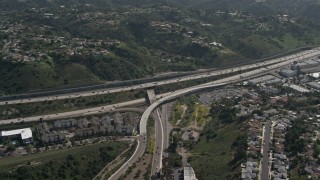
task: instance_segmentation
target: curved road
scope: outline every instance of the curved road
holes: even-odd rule
[[[141,118],[140,123],[140,136],[146,139],[147,128],[147,121],[152,112],[159,106],[164,103],[171,100],[175,99],[178,97],[197,91],[209,88],[221,86],[225,85],[253,77],[261,75],[276,69],[280,68],[296,61],[301,61],[311,57],[318,56],[320,53],[320,51],[314,51],[309,54],[301,56],[297,56],[293,58],[287,58],[286,60],[276,64],[254,70],[238,75],[236,75],[208,83],[203,84],[183,89],[178,91],[172,92],[168,95],[158,100],[152,104],[146,109]],[[124,164],[125,167],[128,164],[132,164],[139,158],[144,154],[139,153],[145,151],[145,146],[138,145],[135,152],[127,163]],[[124,168],[117,170],[116,175],[109,178],[112,180],[119,176],[125,172]],[[159,164],[162,165],[162,157],[159,158]],[[163,151],[163,149],[160,150]]]
[[[161,98],[155,102],[148,107],[143,114],[140,121],[140,127],[139,125],[140,134],[138,137],[138,144],[136,149],[134,153],[128,161],[114,174],[109,179],[118,179],[128,168],[130,166],[140,158],[144,153],[146,146],[147,121],[151,113],[160,105],[166,102],[177,98],[177,97],[201,90],[209,88],[221,86],[240,81],[253,77],[265,74],[270,71],[287,65],[295,61],[300,61],[312,57],[320,55],[320,51],[314,50],[304,51],[304,52],[282,58],[278,58],[267,62],[258,63],[251,65],[242,66],[237,68],[227,69],[209,73],[195,76],[196,77],[184,77],[184,80],[198,79],[206,77],[234,72],[242,70],[254,68],[259,68],[241,74],[228,77],[222,79],[207,83],[175,91],[161,95],[156,96]],[[115,105],[110,105],[106,106],[87,109],[75,111],[74,110],[75,114],[82,115],[94,114],[99,113],[103,111],[114,110],[115,108],[127,106],[134,104],[142,103],[146,100],[142,99],[139,99],[134,101],[119,103]],[[0,121],[0,124],[4,124],[21,122],[22,120],[27,121],[36,121],[42,118],[47,120],[60,118],[69,117],[71,112],[65,112],[67,113],[53,114],[55,115],[38,116],[29,118],[25,118],[10,120],[4,120]],[[164,84],[174,83],[182,81],[180,77],[179,79],[169,80],[161,82]],[[145,87],[150,85],[154,86],[156,85],[160,85],[159,81],[154,83],[148,83],[144,85],[139,85],[135,86],[146,88]],[[126,88],[120,88],[116,90],[120,91],[124,91],[124,89],[131,89],[135,87],[128,87]],[[160,157],[159,161],[160,167],[162,163],[162,157]],[[68,98],[71,95],[62,95]],[[45,101],[45,99],[41,99],[38,101]],[[11,103],[21,103],[17,101]],[[100,94],[97,91],[96,94]],[[91,95],[95,93],[89,93]]]
[[[0,120],[0,125],[16,123],[23,122],[33,122],[41,120],[46,121],[64,118],[77,117],[89,115],[105,113],[108,112],[121,111],[123,110],[118,108],[122,108],[135,105],[140,105],[146,103],[146,99],[142,98],[130,101],[114,104],[101,106],[90,108],[72,111],[59,113],[43,115],[28,117],[15,118],[13,119]],[[161,98],[168,95],[170,93],[166,93],[162,94],[156,95],[156,98]],[[133,109],[131,108],[124,108],[127,109]]]
[[[281,62],[285,62],[292,59],[298,59],[304,57],[311,57],[315,56],[320,55],[320,53],[317,49],[308,50],[304,51],[291,55],[262,62],[230,68],[208,72],[204,73],[202,72],[196,74],[183,76],[177,78],[173,78],[168,80],[158,81],[130,86],[125,87],[113,88],[104,89],[92,91],[79,92],[61,95],[30,98],[26,98],[22,99],[5,101],[0,101],[0,105],[11,104],[26,103],[37,102],[48,101],[73,98],[90,96],[120,92],[128,91],[137,89],[141,89],[169,84],[186,81],[205,78],[212,77],[225,74],[242,71],[265,66]]]

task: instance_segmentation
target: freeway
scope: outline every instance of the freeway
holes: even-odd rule
[[[159,112],[159,108],[155,111],[154,115],[155,119],[155,124],[156,144],[156,148],[155,152],[153,156],[153,159],[151,171],[151,179],[157,179],[157,174],[162,168],[162,162],[161,160],[163,155],[164,145],[164,133],[163,120],[162,120]]]
[[[209,71],[204,73],[203,72],[177,77],[171,79],[155,81],[151,82],[138,84],[134,85],[120,87],[110,88],[95,90],[79,92],[63,94],[38,97],[22,98],[15,99],[11,100],[2,100],[7,98],[5,97],[0,97],[0,105],[37,102],[48,101],[66,99],[82,97],[114,93],[121,92],[129,91],[138,89],[142,89],[164,85],[169,84],[192,80],[218,76],[252,69],[270,65],[281,62],[285,62],[289,60],[303,58],[311,57],[320,55],[320,51],[317,49],[308,50],[304,51],[294,54],[283,57],[270,60],[242,66],[218,70]]]
[[[144,153],[146,148],[146,136],[142,135],[139,135],[137,138],[137,149],[136,147],[135,151],[128,161],[119,168],[113,175],[109,177],[109,180],[116,180],[120,179],[121,175],[123,175],[123,173],[127,171],[129,167],[135,163]]]
[[[171,102],[169,103],[163,104],[161,107],[162,111],[160,116],[162,121],[164,132],[163,136],[164,142],[164,149],[168,149],[170,144],[169,139],[170,133],[173,128],[173,127],[169,121],[170,114],[172,113],[171,110],[173,103]],[[168,157],[168,152],[166,152],[165,154],[164,152],[164,157]]]
[[[145,103],[145,99],[138,99],[132,101],[124,102],[110,105],[102,106],[86,109],[79,110],[67,112],[52,114],[36,116],[22,118],[8,119],[4,120],[0,120],[0,125],[16,123],[23,122],[33,122],[41,120],[46,121],[58,119],[66,118],[83,116],[95,114],[99,114],[109,112],[115,111],[117,109],[115,108],[120,108],[134,105],[141,104]]]
[[[66,112],[60,113],[51,114],[35,116],[30,117],[18,118],[2,120],[0,120],[0,125],[16,123],[25,122],[33,122],[41,120],[46,121],[65,118],[77,117],[96,114],[100,114],[108,112],[118,111],[122,111],[122,110],[118,108],[122,108],[130,106],[134,106],[141,105],[147,103],[146,99],[143,98],[139,99],[129,101],[113,104],[84,109]],[[166,96],[171,93],[166,93],[157,95],[156,96],[157,99]],[[133,109],[131,108],[124,108],[126,109]]]
[[[160,98],[149,106],[144,112],[140,120],[140,124],[139,128],[140,134],[138,137],[138,144],[136,149],[134,153],[131,157],[116,173],[112,175],[110,179],[117,179],[135,162],[143,155],[146,147],[146,135],[147,131],[146,127],[150,114],[163,103],[176,99],[178,97],[204,89],[222,86],[240,81],[268,73],[269,72],[287,65],[295,61],[301,61],[305,59],[310,57],[319,56],[320,51],[312,50],[313,51],[304,52],[291,57],[278,58],[276,62],[270,63],[275,60],[251,65],[247,65],[247,69],[252,69],[252,66],[256,67],[257,69],[248,71],[244,73],[227,77],[225,78],[210,82],[167,93],[162,95],[158,95],[157,98]],[[63,118],[68,117],[75,115],[86,115],[100,113],[108,111],[112,111],[117,108],[145,102],[145,99],[139,99],[133,101],[120,103],[115,105],[110,105],[106,106],[87,109],[70,112],[62,113],[51,115],[41,116],[37,116],[29,118],[16,119],[4,120],[0,121],[0,124],[16,123],[23,121],[37,121],[40,119],[47,120]],[[238,67],[240,68],[228,69],[222,71],[214,72],[207,74],[208,77],[212,76],[212,74],[225,74],[238,71],[243,70],[243,67]],[[156,139],[163,141],[163,135],[157,135],[159,134],[164,134],[163,133],[157,133]],[[171,83],[180,82],[179,78],[178,80],[170,80],[162,83]],[[157,161],[159,164],[159,168],[162,164],[162,156],[159,156]],[[196,78],[203,78],[207,75],[201,75]],[[192,77],[188,77],[187,79],[192,79]],[[160,117],[159,115],[159,120],[161,121]],[[163,151],[163,148],[160,149]]]
[[[239,75],[236,75],[225,78],[215,81],[187,88],[177,91],[173,92],[167,96],[164,97],[158,100],[152,104],[146,109],[141,118],[140,123],[140,134],[145,136],[147,132],[146,125],[150,115],[154,110],[162,104],[177,98],[177,97],[201,90],[209,88],[221,86],[251,78],[259,75],[266,74],[266,73],[276,69],[280,68],[296,61],[302,61],[308,58],[319,55],[319,51],[311,53],[307,56],[301,56],[303,57],[298,56],[294,58],[287,59],[287,61],[282,61],[276,64],[275,64],[257,69],[243,73]],[[163,161],[161,156],[159,160],[159,161]],[[157,138],[155,139],[162,138],[162,136],[160,137],[155,137]],[[162,162],[158,163],[162,164]]]

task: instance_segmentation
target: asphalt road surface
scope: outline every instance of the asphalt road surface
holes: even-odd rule
[[[172,100],[180,96],[196,91],[203,89],[224,85],[248,78],[257,76],[270,71],[287,65],[295,61],[300,61],[304,59],[300,56],[296,56],[296,58],[289,58],[285,61],[268,66],[260,68],[237,75],[232,76],[215,81],[183,89],[163,94],[156,96],[160,99],[149,106],[146,110],[141,119],[140,124],[140,134],[146,134],[146,122],[152,111],[160,105],[170,100]],[[0,125],[3,124],[18,123],[23,121],[26,122],[39,121],[40,119],[45,120],[50,120],[64,118],[102,113],[115,110],[115,108],[123,107],[142,103],[146,100],[144,99],[135,100],[111,105],[103,106],[92,108],[74,111],[61,113],[46,115],[23,118],[10,119],[6,120],[1,120]],[[308,58],[317,55],[320,51],[318,52],[313,52],[303,57]]]
[[[172,100],[182,95],[199,90],[208,88],[213,87],[224,85],[235,82],[241,80],[239,81],[246,79],[267,73],[275,69],[280,68],[294,62],[295,61],[300,61],[303,59],[299,56],[295,57],[297,58],[291,58],[286,61],[275,64],[257,69],[243,73],[239,75],[235,75],[218,80],[203,84],[175,91],[170,93],[167,96],[160,99],[149,106],[146,110],[141,119],[140,128],[140,132],[142,133],[146,133],[146,122],[152,111],[160,105],[167,101]],[[311,57],[311,54],[312,54],[312,58],[316,53],[317,55],[320,51],[319,52],[309,54]]]
[[[171,130],[173,129],[173,126],[169,123],[169,119],[170,115],[172,112],[171,110],[172,106],[173,103],[171,102],[169,103],[163,104],[161,107],[161,117],[163,125],[164,131],[163,137],[164,139],[164,150],[168,149],[168,148],[170,144],[169,142],[170,142],[169,138]],[[166,152],[164,152],[163,156],[166,157],[168,157],[168,153]]]
[[[208,73],[207,77],[211,76],[214,74],[224,74],[237,71],[243,70],[246,68],[248,69],[256,67],[262,67],[257,69],[245,72],[239,75],[235,75],[218,80],[207,83],[202,84],[171,92],[164,95],[158,95],[159,100],[156,101],[147,108],[141,117],[139,131],[140,129],[140,134],[138,138],[138,145],[134,153],[130,159],[110,178],[113,179],[118,179],[118,177],[126,171],[128,167],[132,165],[138,158],[142,156],[144,152],[146,147],[145,143],[146,141],[147,125],[147,121],[151,113],[157,108],[161,105],[168,101],[176,99],[178,97],[201,90],[214,87],[222,86],[265,74],[273,70],[280,68],[289,64],[295,61],[300,61],[307,58],[317,56],[320,54],[320,51],[311,50],[313,51],[308,51],[294,55],[279,58],[265,62],[258,63],[241,67],[223,70],[216,72]],[[51,117],[51,115],[31,117],[32,118],[24,118],[24,121],[36,121],[42,118],[49,120],[52,119],[56,119],[69,116],[71,112],[67,112],[65,113],[56,114]],[[99,113],[99,111],[102,111],[102,107],[98,107],[98,109],[94,108],[80,110],[75,113],[85,115]],[[4,120],[0,121],[0,124],[14,123],[23,121],[20,119],[15,119],[13,120]],[[170,80],[163,82],[165,84],[179,82],[182,80],[180,79]],[[116,108],[120,107],[120,105],[114,106],[109,105],[108,107],[110,111]],[[122,103],[123,106],[129,106],[132,101]],[[158,156],[160,157],[159,163],[160,167],[162,164],[162,156]],[[203,78],[207,75],[194,76],[198,78]],[[189,80],[194,79],[191,77],[185,77]],[[153,85],[154,87],[154,83],[147,83]],[[90,95],[95,94],[93,93],[89,93]],[[96,94],[100,94],[97,91]],[[137,101],[142,101],[140,100],[134,100]],[[123,88],[120,89],[123,91]],[[132,89],[132,87],[128,89]],[[134,102],[134,104],[138,102]],[[69,97],[70,95],[66,96]]]
[[[124,164],[110,177],[109,176],[109,180],[118,180],[128,169],[134,163],[141,157],[142,157],[145,151],[146,147],[146,136],[144,135],[139,135],[137,138],[137,149],[136,147],[135,151],[128,161]]]
[[[146,134],[146,127],[147,121],[151,113],[158,107],[162,104],[169,101],[174,99],[180,96],[200,90],[214,87],[221,86],[239,81],[250,78],[267,73],[274,70],[285,66],[296,61],[301,61],[306,59],[310,57],[313,57],[319,54],[319,52],[313,52],[307,56],[302,56],[304,57],[297,56],[294,58],[289,58],[285,61],[264,67],[243,73],[239,75],[236,75],[225,78],[215,81],[187,88],[177,91],[173,92],[167,96],[164,97],[158,100],[149,106],[143,114],[140,121],[140,133],[145,134]]]
[[[152,164],[151,173],[152,179],[157,179],[157,174],[162,168],[162,160],[164,145],[164,130],[162,120],[160,116],[159,109],[155,109],[157,110],[152,114],[154,114],[155,122],[155,133],[156,147],[155,152],[153,156],[153,160]]]
[[[128,91],[136,89],[141,89],[158,86],[162,85],[175,83],[185,81],[198,79],[217,76],[218,75],[226,74],[256,68],[281,62],[285,62],[292,59],[298,59],[304,57],[304,58],[316,56],[320,55],[320,51],[317,51],[317,49],[310,50],[304,51],[291,55],[262,62],[255,63],[253,64],[236,67],[219,70],[216,70],[209,72],[183,76],[182,77],[174,78],[168,80],[158,81],[130,86],[125,87],[113,88],[103,89],[92,91],[88,91],[72,93],[52,96],[48,96],[31,98],[27,98],[7,101],[0,101],[0,105],[10,104],[27,103],[36,102],[49,101],[63,99],[67,99],[81,97],[91,96],[103,94],[108,94],[112,93]]]
[[[264,139],[264,143],[262,148],[263,148],[263,154],[262,164],[261,168],[262,168],[261,172],[260,177],[261,180],[268,180],[269,178],[269,154],[270,146],[269,148],[270,141],[270,137],[271,125],[272,121],[270,120],[269,119],[266,123],[265,128]]]
[[[31,117],[19,118],[3,120],[0,120],[0,125],[7,124],[17,123],[22,122],[31,122],[43,120],[44,121],[66,118],[76,117],[88,115],[99,114],[109,112],[116,111],[117,108],[121,108],[129,106],[141,104],[145,103],[145,99],[139,99],[135,100],[126,102],[109,105],[96,107],[92,108],[79,110],[67,112],[52,114],[35,116]]]
[[[125,108],[129,106],[135,106],[140,105],[146,103],[146,99],[138,99],[134,100],[120,103],[102,106],[91,108],[79,110],[60,113],[51,114],[43,115],[28,117],[16,118],[12,119],[0,120],[0,125],[24,122],[33,122],[43,120],[43,121],[47,121],[65,118],[78,117],[88,115],[100,114],[108,112],[118,111],[120,107],[121,108]],[[157,98],[161,98],[169,94],[167,93],[163,93],[165,94],[160,94],[155,97]]]

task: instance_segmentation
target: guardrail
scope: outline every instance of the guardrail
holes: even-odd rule
[[[212,69],[209,69],[201,71],[185,72],[177,73],[172,75],[160,76],[156,77],[144,78],[132,80],[128,80],[116,82],[111,82],[103,84],[86,86],[71,88],[54,90],[30,93],[4,96],[0,96],[0,101],[7,101],[20,99],[37,98],[35,97],[51,96],[65,94],[75,93],[79,92],[92,91],[110,88],[126,87],[127,86],[136,85],[144,83],[149,83],[155,81],[167,80],[169,79],[181,77],[186,75],[190,75],[199,73],[203,73],[214,70]],[[289,50],[284,52],[278,53],[269,57],[263,58],[256,61],[254,62],[264,61],[270,59],[275,58],[286,55],[296,52],[304,50],[308,50],[316,47],[318,46],[307,46]],[[229,66],[225,68],[230,68],[242,65],[250,64],[249,61],[248,63],[244,63],[233,65],[235,66]],[[222,68],[219,68],[215,70],[218,70]]]
[[[24,94],[20,94],[0,97],[0,101],[6,101],[20,99],[31,98],[47,96],[51,96],[63,94],[75,93],[80,92],[97,90],[101,89],[112,88],[124,87],[134,85],[151,82],[154,81],[158,81],[170,79],[175,78],[186,75],[184,74],[179,74],[172,76],[156,77],[140,79],[115,82],[97,85],[87,86],[75,88],[62,89],[49,91],[39,92]]]

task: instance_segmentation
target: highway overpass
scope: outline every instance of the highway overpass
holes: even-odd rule
[[[144,112],[140,120],[139,130],[140,134],[138,138],[138,145],[135,152],[132,156],[110,179],[115,179],[125,172],[127,168],[133,164],[137,159],[143,155],[146,145],[147,121],[151,113],[160,105],[164,103],[175,99],[181,96],[198,91],[210,88],[222,86],[232,83],[238,82],[250,78],[265,74],[271,71],[287,65],[295,61],[301,61],[307,58],[315,57],[320,55],[320,51],[316,50],[309,50],[297,54],[271,60],[267,62],[262,62],[250,65],[242,66],[240,67],[216,71],[204,74],[199,74],[194,76],[190,76],[158,82],[154,82],[130,87],[125,87],[114,89],[114,92],[128,90],[135,88],[142,88],[166,84],[175,83],[188,80],[197,79],[235,72],[243,70],[250,70],[246,72],[239,75],[235,75],[214,81],[198,85],[167,93],[163,95],[158,95],[157,98],[160,98],[150,105]],[[41,119],[48,120],[69,117],[73,113],[80,115],[88,115],[101,113],[114,110],[116,108],[127,106],[145,101],[143,98],[134,102],[125,102],[114,105],[102,106],[105,108],[99,107],[92,108],[71,112],[61,113],[50,115],[38,116],[26,118],[4,120],[0,121],[0,124],[17,123],[23,121],[37,121]],[[100,92],[87,92],[79,96],[85,96],[86,94],[93,95],[99,94]],[[71,95],[62,95],[61,98],[65,97],[69,98]],[[17,103],[24,100],[14,100],[17,101],[11,103]],[[43,99],[39,99],[34,102],[43,101]],[[253,71],[248,69],[256,68]],[[162,162],[162,157],[158,160]],[[111,93],[110,91],[105,93]],[[78,96],[79,94],[74,95]]]
[[[129,85],[128,85],[127,81],[122,82],[123,84],[122,86],[120,81],[117,86],[107,87],[109,86],[103,87],[103,86],[96,89],[90,89],[83,88],[83,91],[79,92],[72,92],[73,90],[77,91],[77,88],[65,90],[65,93],[63,90],[62,94],[51,95],[49,94],[53,92],[43,92],[39,94],[31,94],[8,96],[0,97],[0,105],[11,104],[26,103],[48,101],[56,100],[92,96],[106,94],[121,92],[129,91],[138,89],[142,89],[170,84],[187,81],[212,77],[223,75],[236,72],[244,71],[265,66],[281,62],[285,62],[291,59],[295,59],[311,57],[315,56],[320,55],[320,52],[315,49],[304,51],[294,54],[283,57],[270,60],[242,66],[218,70],[214,70],[206,72],[205,73],[201,72],[190,75],[185,75],[171,78],[167,79],[156,78],[151,82],[144,80],[138,81]]]
[[[245,80],[253,77],[262,75],[267,73],[271,71],[285,66],[296,61],[302,61],[308,58],[313,57],[319,55],[320,51],[313,51],[313,52],[305,54],[302,56],[298,56],[289,58],[285,58],[285,60],[271,65],[250,71],[237,75],[232,76],[215,81],[183,89],[178,91],[172,92],[168,95],[158,100],[149,106],[145,111],[142,116],[140,120],[140,124],[139,128],[140,136],[144,138],[145,142],[147,131],[147,122],[152,112],[162,104],[166,102],[171,101],[181,96],[205,89],[222,86],[233,83]],[[126,164],[133,164],[139,157],[135,152],[132,157]],[[143,146],[138,145],[136,151],[137,152],[144,152],[145,150]],[[162,157],[158,157],[161,158],[157,160],[160,168],[162,165]],[[116,173],[119,175],[126,172],[120,170]],[[158,135],[161,136],[155,139],[162,141],[161,139],[164,135]],[[113,180],[113,177],[109,178]],[[161,134],[160,132],[156,134]],[[163,151],[163,149],[160,150]]]

